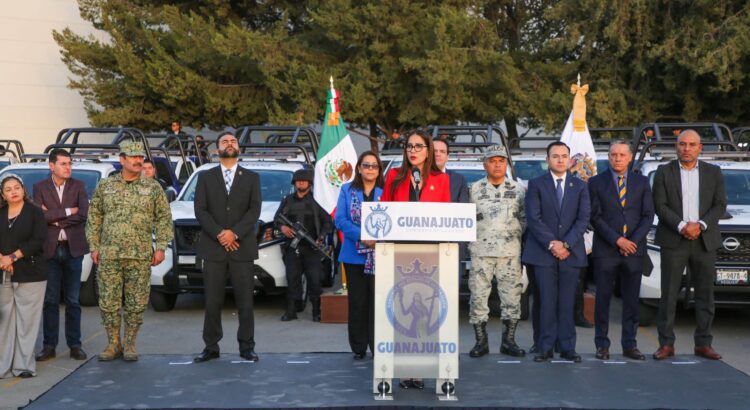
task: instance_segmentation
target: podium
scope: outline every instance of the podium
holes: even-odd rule
[[[401,202],[382,202],[378,203],[362,203],[362,240],[376,240],[375,257],[375,347],[373,370],[373,391],[375,399],[392,399],[393,378],[411,378],[436,379],[436,393],[444,400],[455,400],[455,383],[459,376],[459,341],[458,326],[459,304],[459,251],[457,242],[470,242],[476,239],[476,209],[474,204]]]

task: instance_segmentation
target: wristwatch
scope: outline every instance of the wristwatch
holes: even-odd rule
[[[15,253],[13,253],[9,255],[10,258],[12,262],[16,262],[18,258],[17,257]]]
[[[563,242],[563,245],[565,249],[569,250],[570,248],[569,244],[567,242]]]

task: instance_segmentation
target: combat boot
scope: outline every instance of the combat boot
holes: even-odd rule
[[[527,353],[517,345],[515,339],[515,334],[518,323],[518,319],[505,319],[503,322],[503,328],[502,341],[500,349],[500,353],[516,357],[522,357]]]
[[[138,361],[138,354],[136,350],[136,339],[139,327],[137,326],[134,327],[126,325],[124,333],[124,345],[123,360],[128,361]]]
[[[311,298],[312,310],[312,320],[315,322],[320,322],[321,320],[321,308],[320,299],[318,298]]]
[[[298,318],[296,313],[297,311],[296,306],[296,302],[297,301],[288,299],[287,302],[287,307],[285,313],[281,316],[281,321],[288,321],[295,320]]]
[[[123,351],[122,346],[120,340],[120,332],[119,326],[115,327],[114,326],[106,328],[108,340],[108,345],[103,352],[98,355],[98,361],[111,361],[116,359],[122,356]]]
[[[470,351],[470,356],[475,358],[483,356],[489,353],[488,336],[486,330],[486,322],[482,322],[473,325],[474,327],[476,342],[475,346]]]

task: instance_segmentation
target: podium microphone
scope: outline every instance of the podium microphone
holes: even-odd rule
[[[421,175],[419,169],[416,167],[412,167],[411,174],[417,188],[417,192],[421,190],[420,184],[421,182]]]

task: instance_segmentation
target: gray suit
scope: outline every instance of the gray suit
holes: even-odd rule
[[[656,233],[656,241],[661,249],[661,285],[662,295],[659,305],[658,321],[659,341],[661,346],[673,346],[675,339],[673,328],[677,300],[682,284],[683,271],[688,267],[689,277],[695,289],[695,311],[697,326],[694,337],[696,347],[711,345],[712,340],[711,329],[714,313],[713,287],[715,278],[716,249],[722,244],[718,221],[725,214],[727,201],[723,177],[719,167],[702,161],[698,162],[699,198],[699,218],[706,224],[706,228],[697,240],[692,241],[685,238],[678,232],[678,226],[683,220],[682,200],[683,196],[679,162],[675,160],[658,168],[654,179],[653,190],[655,210],[659,220]]]

